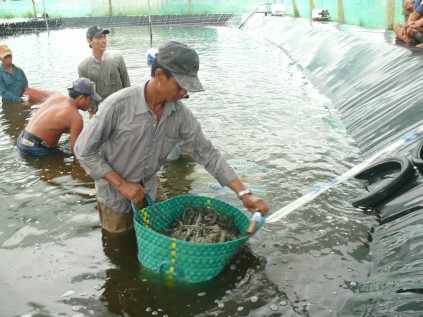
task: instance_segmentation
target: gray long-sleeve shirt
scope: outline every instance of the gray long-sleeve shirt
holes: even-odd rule
[[[203,134],[199,123],[190,110],[180,100],[174,103],[166,102],[164,112],[158,125],[156,115],[145,102],[144,85],[138,85],[118,91],[105,100],[96,115],[88,123],[78,138],[74,150],[76,156],[86,171],[95,181],[98,201],[119,212],[127,212],[131,210],[130,202],[119,193],[115,187],[102,178],[113,170],[127,181],[138,183],[142,180],[148,192],[155,200],[157,187],[156,174],[172,149],[179,142],[182,150],[198,163],[204,165],[207,170],[223,187],[236,179],[236,175],[222,155]]]

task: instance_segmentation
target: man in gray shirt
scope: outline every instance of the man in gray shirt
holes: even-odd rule
[[[78,139],[74,151],[76,156],[88,174],[95,180],[100,220],[104,229],[113,232],[123,232],[133,229],[133,215],[130,202],[141,203],[146,192],[155,200],[157,193],[157,173],[170,152],[178,142],[182,150],[198,163],[204,165],[206,169],[223,186],[227,186],[233,190],[251,212],[260,211],[264,216],[269,208],[263,199],[253,196],[250,190],[246,188],[220,153],[203,133],[199,123],[192,113],[180,100],[189,92],[196,92],[204,90],[197,74],[199,67],[199,59],[196,51],[183,44],[172,41],[160,48],[151,70],[152,78],[145,84],[127,88],[114,93],[102,103],[98,112],[83,130]]]
[[[92,26],[86,31],[86,36],[89,46],[92,50],[92,54],[81,62],[78,66],[78,71],[79,77],[86,77],[96,84],[95,90],[101,97],[103,101],[111,94],[119,90],[130,86],[130,81],[125,62],[120,52],[111,50],[106,50],[107,43],[106,34],[110,34],[109,30],[105,30],[100,26]],[[94,101],[92,105],[88,110],[90,118],[97,112],[99,103]]]

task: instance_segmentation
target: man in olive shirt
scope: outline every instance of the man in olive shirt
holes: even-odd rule
[[[92,54],[81,62],[78,67],[78,73],[80,77],[85,77],[95,82],[96,86],[95,88],[97,92],[101,97],[103,101],[111,94],[123,88],[131,86],[125,62],[120,52],[111,50],[106,51],[107,43],[106,34],[110,34],[109,30],[105,30],[100,26],[92,26],[87,31],[86,36],[89,46],[92,50]],[[90,118],[97,112],[99,103],[94,101],[93,104],[88,111]]]
[[[141,203],[146,192],[155,200],[157,192],[157,173],[170,152],[178,142],[182,150],[198,163],[204,165],[206,169],[223,186],[227,186],[237,193],[246,208],[252,212],[259,210],[263,215],[267,213],[269,206],[260,198],[256,197],[246,188],[220,153],[203,133],[199,123],[192,113],[180,100],[189,92],[196,92],[204,90],[197,74],[199,67],[199,58],[195,51],[183,44],[173,41],[160,48],[151,70],[152,78],[145,84],[123,89],[112,95],[103,102],[98,112],[80,134],[75,147],[75,155],[88,174],[95,180],[100,220],[104,229],[113,232],[123,232],[133,229],[133,215],[130,202]]]

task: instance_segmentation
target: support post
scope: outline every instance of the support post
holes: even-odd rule
[[[34,18],[37,18],[36,6],[36,2],[35,1],[37,0],[32,0],[33,6]]]
[[[312,14],[314,7],[315,9],[314,2],[313,0],[309,0],[310,14],[310,20],[312,20]]]
[[[293,10],[294,17],[299,17],[298,6],[297,8],[296,0],[292,0]]]
[[[344,13],[343,0],[337,0],[338,14],[338,21],[336,22],[340,23],[344,23]]]
[[[386,27],[385,25],[386,30],[392,30],[394,25],[395,13],[395,0],[386,0]]]
[[[192,15],[192,0],[189,0],[188,6],[189,4],[188,10],[188,14],[191,15]]]
[[[113,16],[113,11],[112,6],[113,8],[112,4],[112,0],[107,1],[109,2],[109,16]]]

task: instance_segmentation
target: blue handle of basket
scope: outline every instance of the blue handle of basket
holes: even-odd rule
[[[139,211],[136,205],[131,201],[131,205],[133,213],[135,214]]]
[[[264,223],[265,221],[265,217],[262,216],[260,212],[256,211],[251,217],[251,222],[249,227],[247,230],[246,235],[249,236],[253,235],[253,234],[259,230]]]
[[[147,192],[145,195],[145,197],[147,202],[150,206],[154,204],[155,202],[152,198]]]
[[[154,201],[148,193],[148,192],[145,194],[145,198],[149,206],[150,206],[154,204]],[[141,179],[140,184],[140,185],[144,187],[145,188],[144,182]]]
[[[147,193],[146,192],[145,197],[147,202],[149,206],[153,205],[154,203],[154,201],[151,196]],[[137,206],[131,201],[131,204],[133,212],[136,213],[139,211]]]
[[[180,279],[183,279],[184,275],[183,270],[177,265],[168,260],[166,260],[161,263],[159,268],[158,271],[161,276],[165,273],[164,270],[164,268],[166,264],[175,268],[174,272],[170,273],[170,274],[179,276]]]

